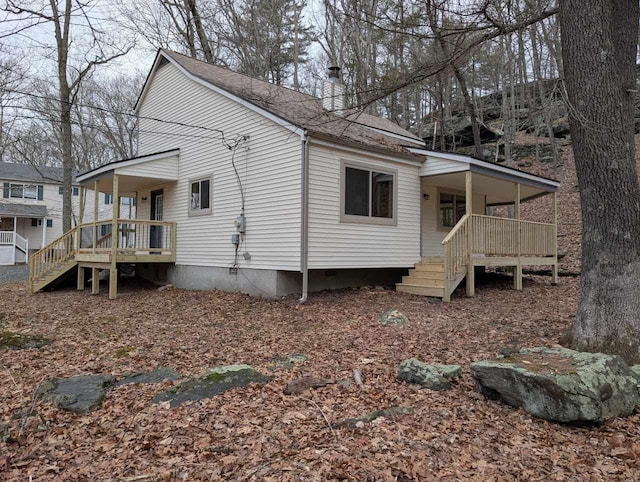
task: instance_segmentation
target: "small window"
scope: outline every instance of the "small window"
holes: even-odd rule
[[[439,209],[438,224],[440,228],[451,228],[455,226],[466,213],[466,200],[465,195],[441,192],[439,195]]]
[[[107,205],[113,204],[113,195],[108,193],[105,193],[104,198],[104,204]]]
[[[211,212],[211,178],[207,178],[194,181],[190,181],[190,214],[205,214]]]
[[[53,220],[51,219],[47,219],[46,222],[46,227],[48,228],[52,228],[53,226]]]
[[[64,187],[63,186],[59,186],[58,193],[59,191],[59,195],[63,195],[64,191]]]
[[[72,190],[73,196],[78,196],[79,194],[79,187],[73,187],[73,192]]]
[[[395,185],[397,174],[391,171],[387,172],[379,171],[345,165],[343,173],[343,205],[342,220],[356,222],[370,222],[388,224],[395,224]]]

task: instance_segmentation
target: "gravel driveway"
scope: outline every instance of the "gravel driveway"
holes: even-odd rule
[[[27,265],[15,265],[13,266],[0,266],[0,283],[3,283],[19,281],[24,281],[28,279],[29,269]]]

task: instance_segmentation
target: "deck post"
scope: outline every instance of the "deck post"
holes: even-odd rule
[[[557,237],[558,214],[557,209],[557,194],[555,191],[552,196],[553,210],[553,241],[554,259],[554,263],[552,267],[552,284],[558,284],[558,260]]]
[[[468,217],[467,224],[467,251],[466,284],[466,295],[470,297],[475,296],[475,270],[473,264],[473,220],[472,216],[473,212],[473,197],[472,174],[471,169],[465,172],[466,202],[466,213]]]
[[[95,255],[97,243],[97,222],[99,214],[99,200],[98,181],[94,181],[94,195],[93,230],[93,234],[92,238],[93,238],[92,244],[93,252]]]
[[[99,274],[100,270],[97,268],[92,268],[92,292],[91,290],[92,295],[96,295],[99,294]]]
[[[77,290],[84,290],[85,280],[85,269],[82,267],[78,266],[77,279]]]
[[[521,252],[522,232],[521,234],[520,215],[521,187],[520,183],[516,183],[515,186],[514,216],[517,221],[517,263],[514,269],[514,289],[518,290],[522,290],[522,275]]]
[[[113,174],[113,188],[112,201],[113,201],[111,237],[112,250],[111,255],[111,266],[109,274],[109,299],[116,299],[117,295],[118,269],[117,271],[117,256],[119,240],[118,226],[119,208],[120,204],[119,199],[119,179],[117,174]]]

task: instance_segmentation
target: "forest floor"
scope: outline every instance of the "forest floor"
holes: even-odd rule
[[[494,356],[500,347],[554,345],[573,320],[579,283],[576,278],[562,278],[559,286],[551,286],[548,277],[526,277],[523,292],[512,291],[510,279],[493,278],[478,287],[477,298],[464,298],[464,289],[448,304],[377,288],[315,294],[302,306],[295,299],[267,300],[239,294],[174,290],[159,291],[151,286],[128,285],[116,301],[69,289],[29,296],[24,283],[0,284],[3,329],[43,334],[54,342],[38,350],[0,351],[0,425],[0,478],[12,480],[120,480],[546,480],[637,480],[640,470],[640,413],[596,427],[570,427],[532,418],[524,412],[485,398],[475,391],[469,363]],[[269,383],[232,390],[213,398],[172,408],[152,403],[153,395],[177,382],[148,385],[125,385],[109,391],[101,408],[84,416],[56,410],[49,402],[33,401],[34,390],[44,379],[91,373],[122,375],[163,366],[174,368],[187,377],[197,375],[215,365],[246,363],[274,377]],[[398,363],[411,356],[429,362],[462,364],[463,376],[450,391],[432,392],[395,380]],[[332,385],[299,395],[284,395],[283,390],[289,381],[307,375],[336,379],[351,379],[354,368],[362,372],[365,387]],[[339,421],[393,406],[412,407],[412,413],[367,424],[360,428],[333,428]],[[409,316],[405,328],[379,325],[374,316],[393,306]],[[290,369],[269,370],[274,356],[303,353],[309,360]]]
[[[65,480],[352,480],[356,481],[467,480],[640,480],[640,412],[593,427],[566,426],[535,419],[524,412],[484,398],[475,389],[469,366],[472,361],[494,357],[500,347],[554,345],[572,324],[579,293],[579,278],[561,277],[559,286],[551,286],[549,277],[526,276],[523,291],[512,291],[510,280],[493,277],[478,286],[476,298],[464,298],[464,288],[458,291],[449,305],[389,290],[371,288],[313,294],[304,306],[295,299],[266,300],[240,294],[165,290],[129,282],[115,301],[69,289],[29,296],[24,282],[0,284],[0,328],[48,336],[54,342],[39,349],[0,352],[0,480]],[[108,391],[102,407],[86,415],[68,414],[32,397],[37,386],[45,379],[95,373],[122,375],[169,366],[185,376],[196,376],[216,365],[246,363],[274,378],[269,383],[231,390],[215,397],[174,408],[152,403],[153,396],[178,382],[122,386]],[[526,169],[561,180],[559,246],[566,252],[561,269],[579,272],[581,226],[572,153],[566,148],[559,169],[534,162]],[[463,375],[449,391],[435,392],[396,381],[397,364],[411,356],[427,363],[455,363],[463,366]],[[362,372],[365,387],[332,385],[297,396],[282,393],[288,382],[306,375],[348,381],[356,368]],[[412,413],[376,421],[359,428],[336,428],[340,421],[380,409],[398,406],[412,408]],[[374,317],[387,308],[397,308],[409,317],[405,328],[379,325]],[[545,198],[522,205],[524,219],[548,220],[551,204]],[[274,357],[301,352],[310,359],[290,369],[270,370]]]

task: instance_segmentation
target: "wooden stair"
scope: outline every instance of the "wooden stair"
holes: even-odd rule
[[[409,275],[402,278],[402,283],[396,284],[396,291],[431,297],[445,298],[445,278],[444,257],[423,257],[421,261],[415,264],[414,268],[410,270]]]
[[[59,263],[31,281],[31,291],[34,293],[45,288],[61,278],[78,265],[74,258],[71,258]]]

